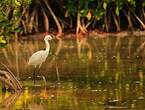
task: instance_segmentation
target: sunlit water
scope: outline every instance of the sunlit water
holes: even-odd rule
[[[142,45],[145,41],[145,37],[133,37],[121,38],[111,37],[109,38],[99,39],[91,38],[82,40],[78,49],[77,43],[73,40],[65,40],[62,42],[62,46],[58,55],[54,56],[55,51],[57,48],[57,41],[51,41],[51,51],[46,62],[42,66],[40,70],[36,70],[37,77],[36,75],[37,80],[35,86],[34,85],[32,79],[33,68],[27,65],[28,60],[32,53],[40,49],[43,49],[45,45],[41,42],[33,41],[34,42],[28,41],[10,44],[6,49],[1,51],[0,56],[0,61],[8,66],[20,79],[21,83],[23,86],[23,93],[12,93],[8,92],[4,93],[1,92],[0,99],[1,107],[0,105],[0,110],[54,110],[145,110],[145,83],[144,79],[145,67],[145,49],[144,45]],[[78,51],[80,48],[80,53]],[[1,68],[5,67],[0,66]]]

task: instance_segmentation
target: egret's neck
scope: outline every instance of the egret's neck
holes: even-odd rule
[[[46,46],[46,50],[48,53],[50,49],[50,45],[48,41],[46,39],[45,41]]]

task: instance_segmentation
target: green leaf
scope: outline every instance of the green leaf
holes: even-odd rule
[[[22,29],[20,28],[15,28],[14,31],[15,32],[20,33],[18,32],[22,32]]]
[[[115,12],[118,17],[119,15],[119,7],[117,5]]]
[[[2,34],[0,37],[0,48],[2,48],[6,47],[7,43],[5,38]]]
[[[103,4],[103,7],[106,11],[107,5],[107,3],[105,1]]]
[[[81,16],[84,17],[87,15],[88,11],[89,10],[83,9],[80,11]]]
[[[8,45],[6,43],[4,44],[5,43],[0,43],[0,48],[4,48]]]
[[[1,43],[5,44],[6,42],[6,40],[2,34],[0,37],[0,43]]]
[[[94,12],[94,17],[98,20],[102,19],[101,18],[104,14],[104,10],[100,9],[96,9]]]
[[[15,6],[21,6],[21,2],[18,0],[14,0]]]

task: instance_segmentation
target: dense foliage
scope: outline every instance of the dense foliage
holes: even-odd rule
[[[145,7],[145,1],[143,0],[137,1],[139,0],[81,0],[77,1],[67,0],[66,3],[66,12],[67,12],[71,15],[76,18],[77,14],[74,13],[79,13],[81,18],[80,19],[80,25],[84,28],[80,28],[81,30],[82,31],[86,29],[87,28],[95,29],[96,28],[103,31],[112,32],[117,31],[121,31],[121,29],[128,29],[133,30],[136,28],[145,29],[145,11],[144,13]],[[74,24],[76,24],[75,22]]]
[[[11,36],[11,34],[18,33],[26,35],[28,34],[32,34],[38,32],[48,32],[56,30],[58,27],[58,32],[61,33],[65,31],[69,32],[69,31],[78,33],[81,32],[87,32],[88,30],[92,30],[96,29],[100,31],[110,32],[114,32],[124,30],[130,30],[132,31],[138,29],[144,30],[145,28],[145,1],[143,0],[0,0],[0,35],[1,35],[0,39],[0,43],[7,43],[3,40],[8,36]]]
[[[29,7],[29,5],[31,2],[31,0],[0,0],[0,47],[2,47],[6,45],[7,44],[6,39],[8,39],[8,37],[13,37],[15,33],[20,33],[22,32],[21,21],[23,18],[23,14],[25,14],[21,12],[24,12],[26,7]]]

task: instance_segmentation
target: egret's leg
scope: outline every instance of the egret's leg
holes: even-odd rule
[[[35,76],[36,68],[34,68],[33,73],[33,80],[35,86],[35,79],[36,81]]]
[[[42,73],[40,73],[40,78],[41,76],[44,82],[45,88],[46,86],[46,80],[45,75],[44,77]],[[41,68],[42,62],[39,66],[39,70],[37,71],[40,71],[40,66]]]
[[[38,76],[39,74],[41,65],[43,64],[41,63],[38,68]],[[40,75],[42,75],[41,72]]]
[[[40,73],[40,68],[38,68],[37,73],[38,71],[37,76],[38,78]]]

